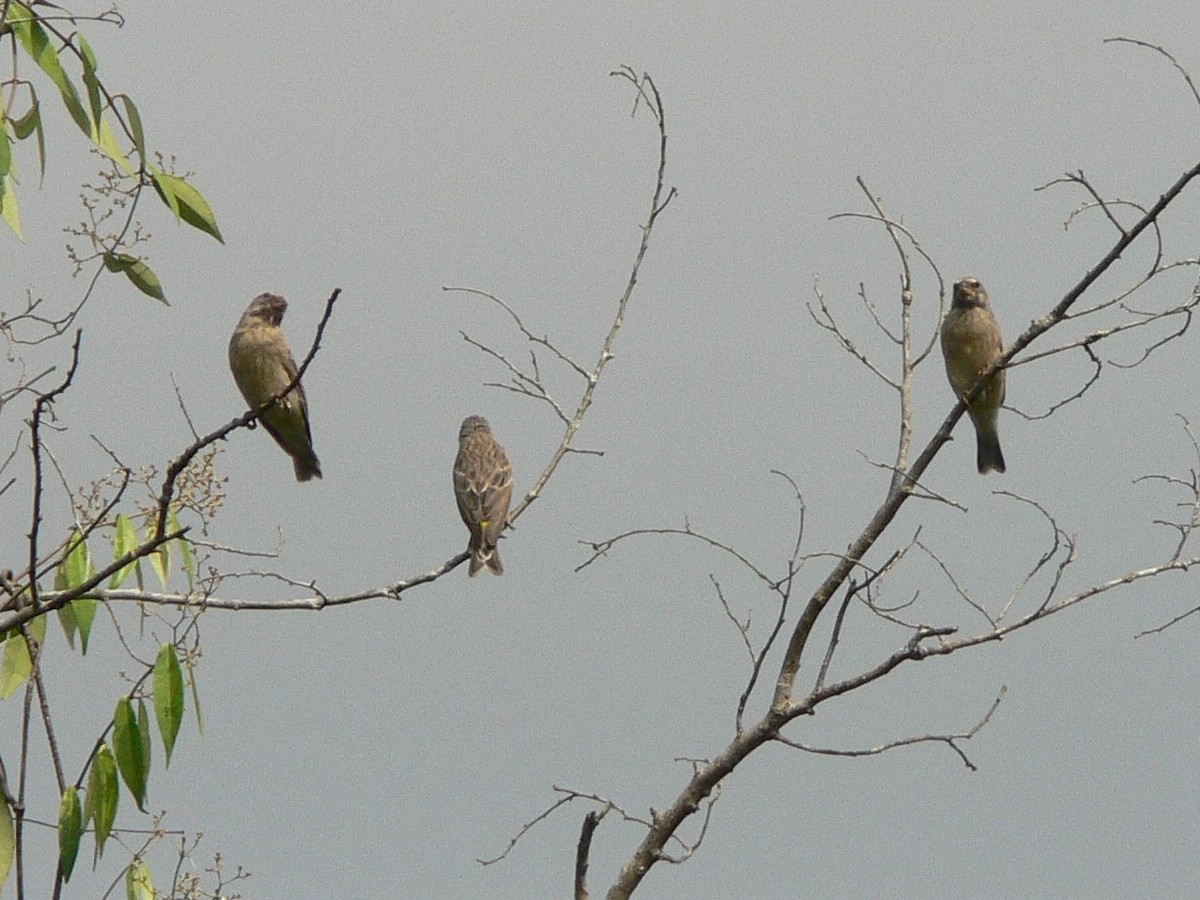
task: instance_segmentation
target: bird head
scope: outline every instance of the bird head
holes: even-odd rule
[[[460,441],[475,433],[487,433],[491,430],[489,424],[486,419],[480,416],[473,415],[464,419],[461,425],[459,436]]]
[[[953,306],[957,308],[987,307],[989,303],[988,296],[980,281],[974,277],[965,277],[954,284],[953,289]]]

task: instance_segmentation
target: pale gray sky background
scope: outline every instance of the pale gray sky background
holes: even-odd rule
[[[710,572],[760,633],[776,612],[770,597],[724,556],[674,539],[632,541],[578,574],[588,541],[635,527],[690,525],[737,547],[778,576],[792,544],[795,508],[774,467],[794,477],[808,502],[805,550],[840,552],[883,497],[887,475],[864,460],[891,461],[897,429],[895,397],[809,320],[814,276],[857,343],[895,371],[896,360],[854,299],[860,282],[895,323],[898,262],[879,227],[830,215],[869,209],[854,179],[860,174],[952,279],[978,275],[1009,338],[1056,302],[1112,244],[1112,229],[1094,213],[1063,229],[1082,192],[1034,187],[1081,167],[1107,195],[1150,204],[1198,157],[1200,108],[1161,56],[1101,40],[1124,35],[1163,45],[1200,76],[1200,22],[1193,2],[1050,4],[683,4],[267,3],[128,4],[126,28],[87,30],[108,83],[138,101],[151,146],[175,154],[213,205],[227,244],[174,225],[165,210],[147,205],[151,260],[173,304],[167,309],[107,277],[87,307],[81,380],[57,407],[70,431],[52,441],[73,486],[99,478],[109,461],[86,436],[94,433],[130,464],[162,464],[191,439],[169,381],[174,374],[197,426],[208,432],[243,410],[224,358],[229,333],[250,298],[269,289],[290,299],[285,328],[299,353],[334,286],[344,290],[306,385],[324,481],[296,485],[288,461],[262,431],[235,433],[220,458],[230,493],[211,538],[251,549],[283,548],[276,570],[337,593],[422,574],[466,546],[449,485],[459,421],[470,413],[489,417],[526,490],[561,437],[548,407],[482,385],[506,374],[460,338],[460,328],[517,357],[527,351],[501,311],[442,285],[488,289],[591,366],[631,264],[653,184],[657,135],[614,70],[624,63],[652,74],[667,106],[668,180],[680,193],[660,220],[627,321],[580,438],[604,457],[570,457],[503,547],[506,576],[468,580],[462,569],[393,603],[377,601],[321,613],[208,613],[203,621],[204,738],[189,715],[168,773],[157,753],[148,800],[170,827],[205,831],[198,862],[215,852],[255,873],[241,892],[251,898],[567,897],[583,804],[575,803],[527,835],[504,863],[480,867],[566,786],[607,796],[640,815],[671,802],[690,771],[677,757],[710,757],[726,744],[748,668],[740,640],[715,599]],[[809,744],[859,749],[913,734],[969,729],[1004,685],[1009,692],[989,726],[966,746],[979,772],[933,744],[854,761],[766,748],[730,778],[696,858],[652,872],[639,896],[661,898],[1194,896],[1199,888],[1195,623],[1134,642],[1134,635],[1196,605],[1196,577],[1171,575],[1084,605],[1005,642],[902,670],[786,731]],[[1182,493],[1132,479],[1152,471],[1186,476],[1195,461],[1176,413],[1198,416],[1194,333],[1130,372],[1109,367],[1088,396],[1047,421],[1001,416],[1008,474],[979,478],[966,422],[930,470],[928,484],[968,509],[910,502],[872,562],[921,533],[980,602],[1000,607],[1046,545],[1044,522],[996,490],[1037,498],[1080,543],[1068,591],[1164,558],[1174,536],[1150,522],[1174,515]],[[95,168],[47,89],[51,158],[43,192],[24,181],[25,247],[4,236],[6,310],[29,289],[63,307],[82,291],[63,257],[61,227],[79,218],[77,182]],[[55,635],[48,663],[69,771],[75,771],[123,688],[119,642],[101,619],[83,663]],[[917,555],[887,586],[893,602],[921,593],[916,619],[978,631],[984,624]],[[1074,390],[1091,370],[1078,353],[1011,373],[1008,403],[1034,413]],[[836,674],[846,677],[903,643],[860,609],[850,614]],[[594,836],[590,887],[600,896],[642,833],[609,817]],[[917,372],[916,435],[921,447],[953,403],[937,355]],[[1197,256],[1197,187],[1163,220],[1170,255]],[[113,847],[92,876],[86,846],[68,897],[98,897],[124,857]],[[28,526],[27,486],[6,496],[0,535],[19,558]],[[918,267],[915,315],[925,337],[936,324],[937,282]],[[1196,270],[1154,283],[1142,306],[1187,298]],[[1101,284],[1113,290],[1151,263],[1144,245]],[[273,598],[299,592],[245,579],[224,592]],[[797,595],[807,597],[831,563],[808,562]],[[1106,357],[1137,358],[1141,337],[1107,347]],[[562,400],[577,398],[576,379],[550,369]],[[24,413],[8,410],[5,445],[15,444]],[[69,523],[61,500],[46,512],[49,530]],[[152,860],[158,882],[170,878],[166,854]]]

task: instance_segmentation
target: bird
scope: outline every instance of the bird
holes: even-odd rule
[[[298,368],[280,325],[288,303],[281,295],[264,293],[256,297],[245,310],[231,337],[228,352],[230,366],[235,382],[250,409],[257,409],[289,385],[296,378]],[[303,387],[297,382],[295,387],[265,411],[259,420],[282,449],[292,457],[296,481],[303,482],[322,477],[319,461],[313,450],[307,403]]]
[[[472,414],[463,420],[459,434],[459,449],[454,465],[453,480],[456,502],[462,519],[470,533],[469,547],[470,559],[468,574],[473,577],[485,567],[498,576],[504,572],[498,554],[497,543],[506,525],[513,487],[513,471],[504,451],[494,436],[486,419]]]
[[[949,383],[957,396],[964,400],[982,374],[1003,354],[1001,330],[990,306],[987,292],[977,278],[965,277],[954,284],[952,304],[941,326],[941,342]],[[966,407],[975,429],[977,438],[977,468],[980,475],[990,471],[1005,472],[1006,466],[999,442],[997,427],[998,414],[1005,397],[1005,370],[1001,369],[992,374],[977,396]]]

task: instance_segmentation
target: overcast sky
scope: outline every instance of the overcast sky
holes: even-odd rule
[[[507,372],[461,339],[460,329],[523,361],[527,347],[500,309],[443,285],[490,290],[589,367],[595,360],[632,262],[653,186],[657,134],[626,82],[608,75],[624,63],[654,76],[666,106],[669,182],[679,193],[659,221],[628,316],[579,441],[604,456],[570,456],[503,546],[505,576],[468,579],[464,568],[402,597],[317,613],[206,613],[199,676],[206,735],[188,717],[169,772],[156,754],[149,801],[168,827],[205,832],[197,864],[217,853],[254,873],[240,892],[252,898],[568,896],[582,801],[529,832],[503,863],[480,866],[566,787],[602,795],[641,816],[672,801],[691,770],[679,757],[712,757],[728,742],[749,664],[709,578],[760,637],[777,612],[770,595],[725,556],[674,538],[632,540],[578,573],[590,542],[636,527],[693,527],[737,548],[779,577],[794,539],[794,498],[774,468],[796,479],[807,504],[804,552],[843,551],[882,500],[897,437],[896,396],[811,323],[814,278],[858,345],[894,373],[898,360],[855,299],[861,283],[889,323],[898,322],[896,257],[882,228],[834,214],[869,211],[857,175],[916,236],[947,278],[980,277],[1009,338],[1051,307],[1111,246],[1114,230],[1096,213],[1062,224],[1087,198],[1078,188],[1033,189],[1079,168],[1108,196],[1150,204],[1197,159],[1200,107],[1163,57],[1102,39],[1121,35],[1163,45],[1200,77],[1200,23],[1193,3],[986,4],[678,4],[266,3],[129,3],[125,28],[87,27],[108,84],[138,101],[150,146],[175,155],[216,210],[225,246],[146,206],[150,257],[172,304],[165,308],[110,276],[87,305],[80,382],[57,406],[68,431],[52,440],[71,486],[88,484],[108,470],[93,433],[130,465],[162,465],[190,441],[170,377],[200,430],[211,431],[244,409],[226,366],[226,340],[247,302],[263,290],[289,298],[285,330],[300,353],[335,286],[344,292],[305,383],[324,480],[301,485],[264,431],[234,433],[219,458],[229,495],[209,538],[224,545],[282,552],[273,562],[221,557],[225,571],[268,568],[339,594],[418,576],[466,547],[449,479],[462,417],[487,415],[527,490],[562,433],[549,407],[488,386]],[[913,666],[789,726],[787,735],[813,745],[861,749],[911,735],[968,730],[1007,686],[993,721],[966,745],[975,773],[944,746],[925,744],[866,759],[822,758],[775,746],[755,754],[726,784],[702,848],[687,865],[656,867],[639,897],[1193,896],[1199,887],[1195,623],[1135,641],[1133,636],[1197,605],[1195,575],[1163,577],[1079,607],[1009,640]],[[925,477],[930,487],[966,508],[911,502],[872,556],[878,565],[917,530],[979,602],[1001,608],[1047,545],[1045,521],[998,490],[1038,499],[1080,547],[1063,589],[1072,591],[1169,556],[1180,491],[1134,479],[1151,471],[1186,477],[1197,462],[1177,414],[1198,418],[1194,333],[1132,370],[1109,368],[1085,398],[1046,420],[1000,415],[1008,474],[978,477],[966,420]],[[31,291],[64,309],[82,293],[63,255],[61,227],[79,220],[78,185],[95,167],[46,89],[51,157],[44,190],[23,181],[24,245],[4,236],[5,310]],[[47,663],[69,771],[75,772],[124,689],[125,660],[110,622],[101,619],[83,663],[54,634]],[[885,588],[892,603],[921,595],[913,619],[977,632],[986,624],[917,553]],[[1008,403],[1032,415],[1079,388],[1091,370],[1082,352],[1010,373]],[[854,675],[904,643],[860,607],[849,616],[835,674]],[[601,896],[642,835],[609,816],[594,837],[590,886]],[[936,354],[916,376],[915,438],[922,447],[954,402]],[[1197,257],[1200,209],[1196,186],[1163,221],[1169,256]],[[8,494],[0,533],[18,559],[28,526],[27,492]],[[917,268],[915,320],[926,341],[936,325],[938,282]],[[97,897],[124,857],[112,847],[94,876],[83,865],[67,896]],[[1154,283],[1140,306],[1185,301],[1196,269]],[[1151,247],[1138,248],[1098,287],[1112,294],[1151,264]],[[222,593],[282,599],[305,591],[243,578]],[[579,379],[546,363],[547,378],[565,404],[577,401]],[[801,598],[826,576],[830,562],[817,557],[801,571]],[[52,819],[58,804],[43,771],[34,812]],[[46,529],[65,533],[70,512],[60,498],[47,511]],[[1136,359],[1141,337],[1110,345],[1105,358]],[[4,446],[16,444],[25,413],[7,409]],[[151,860],[159,884],[172,869],[166,854]],[[36,358],[64,364],[66,345]]]

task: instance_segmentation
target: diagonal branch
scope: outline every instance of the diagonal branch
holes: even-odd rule
[[[789,704],[802,654],[812,629],[828,601],[840,587],[858,562],[863,559],[906,501],[912,490],[911,485],[919,480],[944,444],[949,441],[953,428],[971,401],[983,390],[988,378],[1033,342],[1063,320],[1070,309],[1095,282],[1158,217],[1200,173],[1200,162],[1182,174],[1137,223],[1122,233],[1106,254],[1063,297],[1047,314],[1035,320],[981,376],[967,396],[958,400],[937,431],[917,458],[901,483],[892,488],[866,527],[851,545],[845,556],[813,594],[793,633],[780,670],[772,707],[783,710]]]
[[[618,301],[617,309],[593,369],[586,375],[586,386],[573,416],[566,426],[562,440],[541,474],[525,496],[515,507],[509,517],[510,522],[515,521],[538,497],[566,454],[572,450],[573,442],[585,416],[592,404],[596,388],[607,364],[613,359],[613,350],[617,336],[623,324],[627,309],[637,284],[641,267],[649,248],[650,239],[657,219],[675,195],[675,188],[665,188],[665,179],[667,139],[664,110],[658,89],[649,75],[645,73],[639,78],[629,66],[609,74],[628,80],[637,88],[639,97],[645,100],[655,120],[659,136],[659,150],[655,184],[647,218],[641,229],[642,234],[625,288]]]
[[[170,504],[174,497],[175,485],[178,478],[200,451],[238,429],[246,427],[260,418],[267,410],[293,390],[300,381],[319,349],[322,336],[333,311],[333,307],[341,292],[341,288],[335,288],[327,300],[312,343],[291,382],[264,403],[194,442],[169,464],[159,495],[157,506],[156,534],[161,534],[166,530]]]

